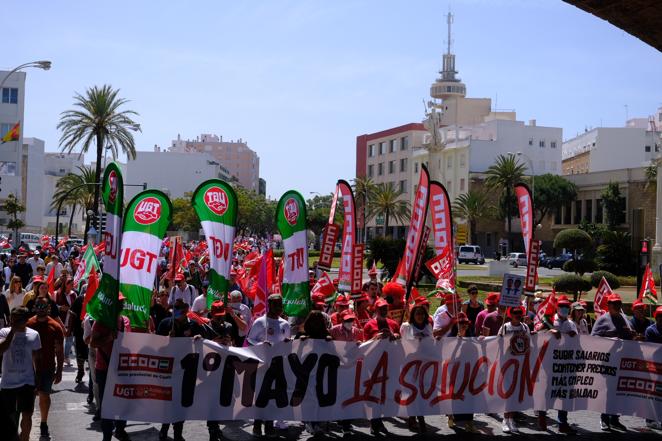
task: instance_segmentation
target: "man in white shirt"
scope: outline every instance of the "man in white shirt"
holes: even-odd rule
[[[35,251],[33,254],[27,261],[31,266],[32,268],[33,274],[36,274],[38,265],[39,266],[44,266],[45,264],[43,259],[41,259],[39,251]]]
[[[250,308],[246,305],[242,303],[243,296],[241,292],[235,289],[234,291],[230,292],[228,299],[228,309],[229,315],[227,320],[235,323],[237,328],[237,334],[234,339],[235,341],[235,346],[242,347],[245,339],[252,325],[252,313]]]
[[[433,316],[433,335],[438,338],[446,336],[450,333],[457,321],[456,314],[460,311],[461,305],[461,299],[459,295],[455,294],[445,294],[445,303],[437,309]]]
[[[3,428],[4,435],[9,435],[9,439],[16,436],[20,413],[20,441],[29,441],[32,422],[32,415],[34,410],[35,392],[35,366],[41,347],[39,333],[26,326],[29,315],[27,308],[19,307],[11,310],[11,328],[0,328],[0,353],[3,357],[2,364],[2,376],[0,380],[0,395],[5,406],[5,411],[9,412],[13,423],[13,427]],[[11,433],[4,432],[6,430]]]
[[[192,307],[194,301],[197,297],[197,293],[196,289],[192,286],[186,283],[185,275],[179,272],[175,277],[175,285],[171,289],[169,297],[168,304],[172,307],[177,300],[182,299],[182,301]]]

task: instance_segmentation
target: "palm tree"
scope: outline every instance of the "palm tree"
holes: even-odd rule
[[[404,193],[395,189],[392,183],[381,183],[376,185],[368,205],[368,220],[373,218],[378,214],[383,214],[385,219],[384,226],[384,238],[387,234],[389,225],[389,220],[392,216],[398,223],[403,223],[408,221],[410,216],[409,209],[409,202],[401,197]]]
[[[486,173],[487,175],[485,182],[488,188],[502,192],[505,192],[504,204],[505,212],[507,218],[509,249],[512,250],[512,230],[513,194],[514,186],[523,179],[525,169],[525,165],[519,162],[513,154],[507,155],[499,155],[496,159],[495,163],[489,167]]]
[[[51,209],[56,209],[63,198],[65,198],[63,202],[71,207],[71,211],[68,229],[68,234],[70,237],[73,218],[76,210],[79,206],[84,208],[86,212],[93,208],[95,190],[98,186],[94,183],[96,182],[95,172],[91,166],[77,167],[79,173],[69,173],[58,180],[51,205]],[[86,220],[85,232],[87,232],[89,225],[89,216]],[[87,185],[80,187],[85,184]]]
[[[458,196],[453,204],[453,214],[461,218],[466,219],[469,224],[469,243],[473,244],[476,243],[476,225],[478,219],[489,216],[491,209],[488,204],[488,197],[484,191],[476,190],[469,190],[469,191]]]
[[[367,212],[369,203],[375,188],[375,184],[371,177],[363,176],[359,176],[352,181],[354,181],[353,190],[355,199],[358,203],[357,205],[361,208],[363,217],[363,242],[366,243],[367,233]]]
[[[131,159],[135,159],[136,155],[134,139],[132,131],[140,131],[140,126],[131,118],[139,114],[131,110],[119,110],[128,100],[118,97],[119,89],[114,89],[109,84],[101,87],[94,86],[86,90],[85,96],[77,93],[74,97],[74,109],[62,112],[57,128],[61,131],[60,143],[62,152],[71,153],[76,147],[80,147],[80,155],[87,153],[95,141],[96,147],[96,155],[95,182],[99,182],[101,177],[101,164],[104,147],[110,148],[114,159],[121,150]],[[91,208],[94,213],[98,214],[100,186],[95,184],[93,203]]]

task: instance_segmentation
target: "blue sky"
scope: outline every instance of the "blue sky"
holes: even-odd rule
[[[143,133],[137,135],[138,150],[151,150],[154,144],[166,146],[179,134],[188,139],[205,132],[221,134],[226,139],[244,138],[261,158],[261,176],[267,180],[267,194],[276,198],[289,188],[299,189],[308,198],[311,192],[331,193],[338,178],[354,178],[356,136],[423,119],[423,101],[439,70],[446,37],[445,14],[450,6],[455,14],[454,49],[458,71],[471,97],[498,97],[499,109],[516,109],[519,120],[537,119],[539,125],[563,127],[566,140],[589,126],[622,126],[627,103],[630,116],[647,116],[662,104],[662,54],[612,25],[559,0],[371,1],[199,1],[195,2],[127,1],[101,2],[77,1],[60,2],[11,0],[4,6],[3,47],[0,68],[11,68],[28,60],[47,59],[54,61],[51,71],[28,70],[24,135],[43,138],[49,151],[57,151],[59,135],[56,126],[60,112],[71,107],[73,94],[90,86],[108,83],[121,89],[121,96],[131,100],[130,108],[139,112]]]

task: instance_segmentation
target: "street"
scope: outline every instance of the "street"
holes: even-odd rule
[[[49,420],[50,433],[52,441],[97,441],[101,439],[100,422],[92,422],[93,413],[86,402],[87,392],[86,386],[74,384],[75,368],[65,368],[62,383],[55,386]],[[620,419],[630,430],[625,434],[620,432],[606,433],[599,430],[599,415],[593,412],[580,411],[570,413],[569,420],[579,432],[583,439],[635,439],[639,440],[660,439],[661,432],[647,429],[643,419],[627,416]],[[446,416],[427,416],[426,420],[430,433],[424,436],[417,435],[417,439],[449,439],[449,435],[453,435],[452,439],[466,439],[467,435],[476,436],[462,431],[455,432],[448,428]],[[556,412],[550,411],[548,415],[548,432],[536,431],[536,419],[532,412],[526,412],[527,418],[520,425],[522,435],[529,437],[544,437],[550,440],[567,436],[557,433]],[[158,440],[159,425],[150,423],[128,422],[127,431],[134,441]],[[501,420],[495,415],[478,414],[475,418],[475,425],[480,434],[487,436],[506,436],[501,430]],[[222,430],[226,439],[235,440],[252,440],[252,422],[238,421],[230,423]],[[208,440],[206,425],[201,421],[191,421],[184,425],[184,437],[189,441]],[[388,438],[409,438],[414,435],[407,429],[406,422],[399,418],[387,418],[386,425],[393,435]],[[312,439],[311,435],[304,431],[302,422],[291,422],[288,429],[281,432],[281,439],[296,440]],[[375,439],[369,433],[367,421],[360,421],[356,427],[353,439]],[[36,401],[31,441],[40,441],[39,432],[40,415]],[[330,426],[333,431],[326,436],[330,439],[338,439],[342,437],[339,426],[333,423]],[[169,434],[172,440],[172,427]]]

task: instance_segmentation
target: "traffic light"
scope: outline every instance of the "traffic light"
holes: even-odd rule
[[[643,275],[647,264],[651,263],[652,257],[652,252],[651,239],[640,239],[640,244],[638,256],[637,279],[637,293],[640,290],[643,278]]]

